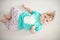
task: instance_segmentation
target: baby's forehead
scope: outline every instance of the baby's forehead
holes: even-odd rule
[[[47,13],[43,13],[42,15],[47,15]]]
[[[53,14],[49,13],[44,13],[44,15],[51,16]]]

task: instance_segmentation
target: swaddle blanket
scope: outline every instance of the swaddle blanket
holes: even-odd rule
[[[35,26],[36,27],[35,31],[38,31],[42,29],[42,25],[40,21],[40,18],[41,14],[37,11],[32,11],[32,13],[30,13],[27,11],[22,12],[19,8],[15,7],[12,8],[10,14],[11,12],[12,19],[10,20],[9,27],[10,30],[15,30],[19,29],[20,30],[24,29],[27,30],[31,30],[32,26]]]

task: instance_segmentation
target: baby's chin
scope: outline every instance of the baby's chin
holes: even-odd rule
[[[41,22],[45,25],[49,23],[47,22]]]
[[[42,24],[47,24],[45,22],[41,21]]]
[[[44,22],[46,23],[42,23],[45,25],[49,24],[51,22]]]

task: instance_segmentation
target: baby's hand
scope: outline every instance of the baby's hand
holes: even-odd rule
[[[11,18],[11,16],[9,15],[4,15],[4,19],[9,21]]]
[[[31,32],[34,34],[35,32],[35,26],[32,26]]]
[[[23,9],[24,8],[28,8],[28,6],[24,4],[22,4]]]
[[[20,5],[23,7],[25,7],[25,4]]]
[[[31,30],[31,31],[34,35],[35,31],[35,30]]]
[[[10,15],[4,15],[4,19],[0,20],[0,22],[3,22],[4,23],[10,20],[11,19]]]

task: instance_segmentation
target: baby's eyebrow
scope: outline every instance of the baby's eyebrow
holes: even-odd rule
[[[50,16],[52,15],[47,13],[48,16]]]

